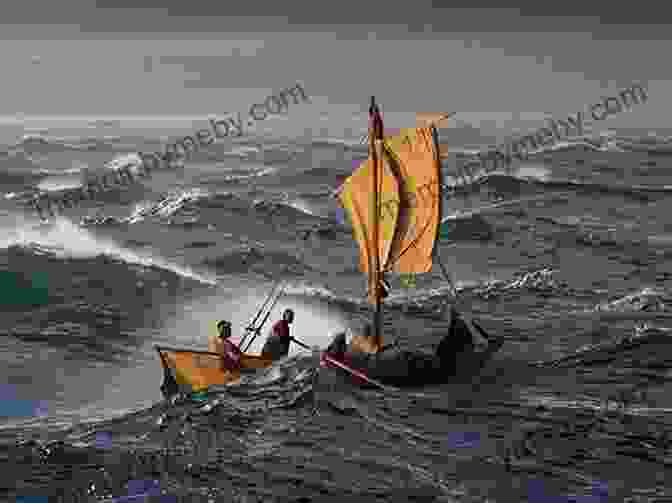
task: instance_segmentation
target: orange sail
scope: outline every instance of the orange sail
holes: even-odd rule
[[[442,192],[440,155],[436,138],[436,130],[432,127],[420,127],[402,130],[398,136],[385,138],[385,148],[390,167],[400,181],[399,185],[400,205],[395,233],[384,270],[405,274],[427,273],[431,270],[433,262],[432,258],[441,220],[442,206]]]
[[[404,274],[414,274],[430,272],[433,262],[432,258],[438,235],[442,212],[442,191],[440,154],[435,130],[432,126],[402,129],[398,135],[385,138],[382,176],[379,209],[379,260],[384,270]],[[360,271],[369,274],[370,252],[375,247],[371,242],[369,207],[369,191],[373,189],[371,179],[372,160],[368,158],[339,189],[338,198],[343,208],[349,213],[354,235],[360,247]]]
[[[374,190],[372,178],[373,161],[369,159],[361,164],[359,168],[345,181],[340,190],[338,197],[340,204],[348,213],[354,236],[359,245],[360,253],[360,270],[371,278],[376,275],[370,271],[371,255],[377,250],[380,265],[387,263],[396,228],[399,209],[399,183],[389,166],[389,160],[384,155],[382,161],[378,163],[379,199],[379,205],[377,221],[378,225],[378,243],[373,243],[371,223],[375,221],[370,214],[370,194]]]

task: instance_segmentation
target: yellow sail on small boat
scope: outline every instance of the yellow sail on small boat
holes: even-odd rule
[[[378,252],[377,263],[385,264],[389,256],[396,230],[400,206],[399,189],[399,182],[386,159],[381,163],[375,163],[369,158],[345,181],[339,195],[339,199],[342,206],[347,212],[352,226],[354,237],[359,245],[360,253],[360,270],[372,280],[376,277],[372,270],[373,254]],[[376,189],[373,185],[373,169],[378,169],[377,177],[379,181],[378,191],[381,197],[378,214],[381,208],[385,208],[384,218],[371,216],[370,193]],[[378,243],[374,242],[373,232],[371,222],[375,218],[378,223]],[[370,293],[373,293],[371,285]]]
[[[441,206],[442,198],[441,167],[436,138],[436,131],[432,126],[401,130],[401,134],[385,139],[385,152],[389,159],[389,163],[399,180],[401,202],[393,242],[383,270],[403,274],[414,274],[430,272],[433,263],[432,258],[437,239],[442,210]]]
[[[337,193],[338,202],[347,213],[353,229],[353,238],[358,242],[360,253],[360,270],[369,277],[369,301],[379,309],[381,298],[377,283],[382,282],[382,273],[414,274],[430,272],[433,264],[433,256],[442,215],[441,156],[445,154],[445,147],[440,149],[434,122],[448,118],[450,114],[435,115],[433,119],[419,120],[417,127],[402,129],[398,134],[385,138],[377,146],[369,133],[370,156],[343,184]],[[382,336],[376,333],[377,346],[382,346]],[[375,148],[381,153],[378,160]],[[375,262],[379,270],[373,270]],[[378,109],[372,103],[372,110]],[[371,204],[372,198],[376,204]]]

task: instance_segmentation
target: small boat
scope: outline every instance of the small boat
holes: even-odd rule
[[[245,333],[240,342],[239,346],[242,350],[240,361],[240,368],[234,369],[227,367],[227,361],[220,354],[210,351],[154,345],[164,370],[164,379],[161,389],[164,398],[169,399],[180,393],[187,395],[201,394],[213,386],[225,385],[239,380],[243,374],[270,367],[274,362],[273,358],[255,354],[247,353],[255,338],[259,336],[263,327],[268,320],[273,309],[282,295],[285,287],[280,287],[280,282],[276,282],[268,296],[255,316],[245,329]],[[311,349],[298,341],[294,341],[307,349]],[[251,340],[246,339],[252,334]]]
[[[241,369],[231,370],[224,365],[224,359],[217,353],[199,350],[176,348],[156,345],[155,348],[159,355],[164,371],[164,381],[161,387],[161,391],[167,400],[178,393],[190,394],[203,392],[216,385],[225,385],[240,379],[241,375],[247,371],[254,371],[272,366],[273,360],[257,355],[245,353],[241,354]]]
[[[441,230],[444,189],[441,161],[447,154],[447,146],[439,145],[436,125],[453,114],[435,114],[422,120],[419,114],[416,127],[403,129],[393,136],[384,136],[383,120],[373,97],[370,107],[369,158],[361,164],[334,194],[348,219],[360,252],[360,271],[368,276],[368,298],[373,307],[373,334],[360,341],[353,337],[349,351],[345,351],[343,341],[339,347],[340,361],[328,353],[323,361],[326,366],[334,366],[352,374],[360,382],[397,385],[419,385],[449,381],[455,375],[477,372],[490,357],[502,347],[503,339],[490,336],[473,319],[468,326],[453,309],[458,321],[440,343],[434,356],[415,351],[384,350],[382,333],[382,304],[390,289],[384,275],[394,273],[411,278],[418,274],[429,273],[436,262],[449,286],[453,284],[437,253],[438,240],[446,234]],[[455,300],[458,293],[453,289]]]
[[[322,358],[323,365],[352,375],[356,383],[365,386],[372,386],[385,389],[390,386],[401,387],[415,387],[453,382],[464,377],[470,377],[478,373],[481,369],[503,345],[503,338],[490,336],[473,320],[472,324],[484,339],[476,339],[470,333],[468,341],[462,338],[462,344],[454,344],[455,333],[448,333],[439,344],[434,354],[417,351],[399,350],[390,350],[372,354],[350,351],[338,354],[327,351]],[[336,337],[330,348],[339,344]]]

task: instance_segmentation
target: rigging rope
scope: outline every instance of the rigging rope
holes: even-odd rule
[[[279,279],[276,283],[271,291],[271,293],[262,306],[262,307],[248,327],[246,327],[246,333],[239,345],[241,348],[249,333],[253,333],[253,336],[247,345],[242,351],[246,352],[254,341],[260,334],[262,329],[280,298],[281,298],[287,286],[286,280],[275,297],[261,323],[256,328],[254,325],[259,319],[262,313],[266,308],[269,302],[279,285],[283,283],[283,280]],[[305,242],[314,230],[310,229],[304,232],[302,239],[304,246],[299,260],[302,264],[305,254]],[[282,272],[288,272],[292,264],[287,264]]]

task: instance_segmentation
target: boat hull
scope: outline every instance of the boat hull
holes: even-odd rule
[[[454,353],[451,358],[442,360],[436,355],[414,351],[400,351],[392,350],[374,354],[367,354],[359,352],[347,352],[341,361],[347,366],[381,383],[398,387],[415,387],[432,384],[441,384],[476,375],[491,358],[499,351],[503,344],[503,338],[490,337],[487,346],[480,348],[476,347],[463,350]],[[357,384],[367,385],[359,379],[352,377]],[[327,366],[334,367],[336,366],[327,362]]]
[[[273,360],[258,355],[243,353],[241,357],[241,369],[230,369],[225,366],[223,358],[218,354],[212,352],[162,346],[155,346],[161,360],[164,371],[164,382],[161,388],[165,396],[169,397],[180,392],[187,393],[205,392],[210,386],[223,385],[239,380],[243,372],[266,368],[272,365]]]

